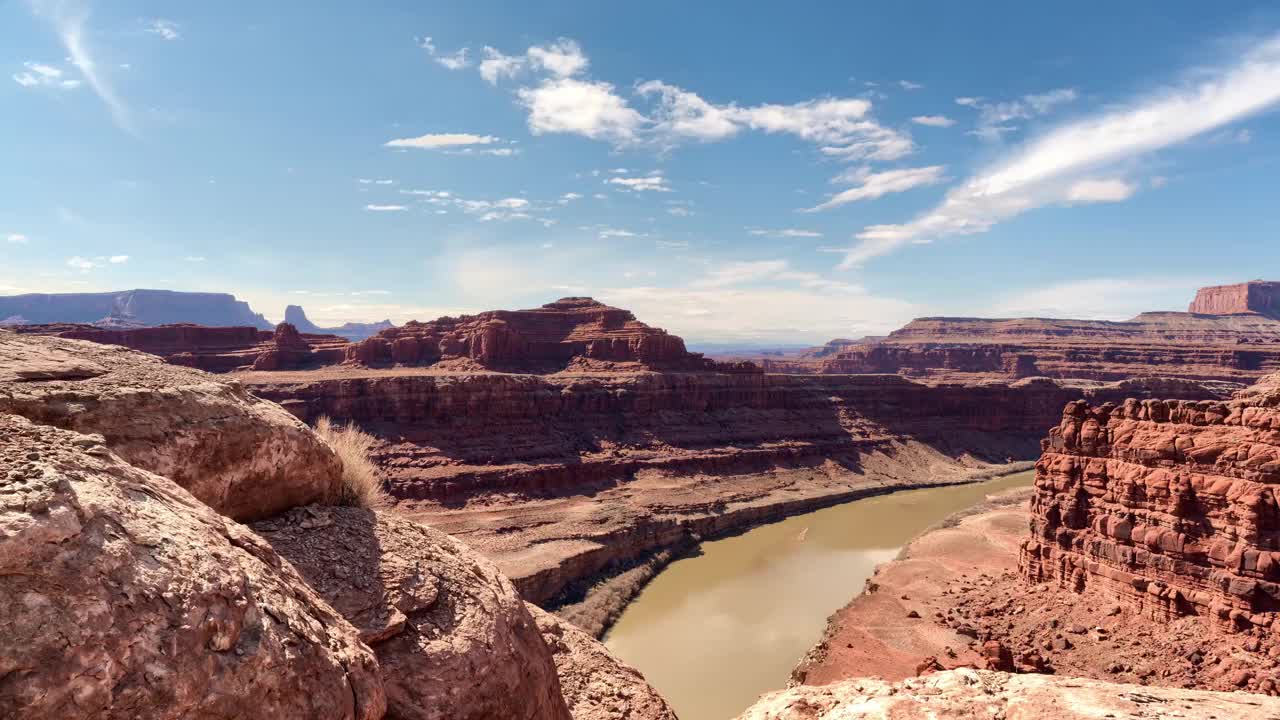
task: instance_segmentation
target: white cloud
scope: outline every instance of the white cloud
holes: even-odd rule
[[[18,233],[9,233],[6,239],[8,243],[17,244],[25,244],[29,242],[29,239],[26,235]]]
[[[80,80],[64,77],[64,71],[59,68],[46,64],[33,61],[27,61],[22,64],[26,70],[12,75],[13,80],[23,87],[38,87],[71,90],[77,88],[82,84]]]
[[[1062,88],[1039,94],[1028,94],[1016,100],[996,103],[988,103],[979,98],[957,98],[956,102],[981,110],[977,127],[969,133],[989,141],[999,140],[1005,133],[1017,130],[1018,126],[1009,123],[1018,120],[1024,120],[1046,115],[1059,105],[1071,102],[1078,98],[1077,90],[1069,88]],[[960,100],[970,101],[963,104]]]
[[[667,207],[666,212],[674,216],[683,217],[693,216],[694,212],[687,207],[678,205],[676,206]]]
[[[1136,186],[1119,179],[1084,179],[1073,184],[1067,189],[1066,200],[1070,203],[1085,203],[1118,202],[1129,198],[1137,191]]]
[[[666,179],[660,174],[652,174],[647,176],[637,177],[612,177],[605,181],[607,184],[619,186],[621,190],[640,192],[646,191],[671,192],[672,190],[666,183]]]
[[[916,90],[924,88],[924,85],[914,82],[907,80],[899,80],[899,86],[906,90]]]
[[[183,258],[185,262],[192,262],[194,263],[203,262],[207,261],[205,256],[187,256]]]
[[[92,260],[79,256],[73,256],[67,259],[66,264],[70,267],[85,273],[99,265]]]
[[[977,97],[958,97],[953,101],[958,105],[970,107],[977,107],[983,100],[983,98]]]
[[[836,194],[824,202],[806,211],[811,212],[826,210],[857,201],[879,198],[887,194],[902,192],[919,187],[937,184],[944,181],[945,166],[936,165],[923,167],[897,169],[878,172],[873,172],[868,168],[862,167],[838,176],[832,181],[858,183],[853,187]]]
[[[408,209],[406,206],[393,204],[368,204],[363,208],[368,211],[379,212],[393,212],[404,211]]]
[[[32,7],[37,15],[49,20],[69,56],[69,62],[79,70],[85,80],[107,107],[117,127],[131,134],[136,134],[131,112],[116,94],[108,77],[100,72],[84,39],[85,28],[88,12],[84,7],[46,0],[33,0]]]
[[[113,255],[108,258],[108,262],[112,264],[122,264],[128,262],[131,256],[125,255]]]
[[[453,53],[440,53],[434,44],[430,36],[416,39],[419,46],[431,57],[433,61],[450,70],[458,70],[467,68],[471,64],[468,58],[469,49],[464,47]]]
[[[438,134],[427,134],[416,137],[393,139],[383,144],[386,147],[423,149],[432,150],[479,145],[486,145],[499,142],[500,138],[492,136],[467,133],[442,133]]]
[[[954,125],[956,121],[948,117],[941,115],[923,115],[913,117],[912,122],[920,125],[932,127],[950,127]]]
[[[536,205],[525,198],[519,197],[509,197],[496,200],[478,200],[466,199],[448,191],[414,190],[400,190],[401,194],[419,197],[425,203],[436,206],[436,214],[446,214],[441,208],[451,207],[476,218],[482,222],[520,220],[535,220],[545,225],[554,224],[555,220],[535,217],[534,213],[544,212],[553,205]]]
[[[1026,144],[950,191],[940,205],[902,225],[871,225],[858,234],[859,244],[848,249],[842,268],[850,268],[911,243],[928,242],[937,237],[985,232],[996,223],[1040,206],[1113,200],[1123,194],[1131,194],[1137,183],[1113,178],[1102,186],[1096,176],[1150,152],[1166,148],[1274,107],[1280,99],[1280,36],[1274,36],[1246,50],[1232,65],[1210,71],[1199,70],[1191,81],[1063,125]]]
[[[153,19],[144,30],[146,32],[157,35],[165,40],[174,40],[180,38],[179,25],[173,21],[162,19]]]
[[[535,66],[546,70],[555,76],[565,78],[577,75],[585,71],[589,63],[580,46],[572,40],[562,38],[557,41],[548,45],[530,47],[527,52],[530,63]]]
[[[748,233],[752,235],[785,238],[814,238],[823,237],[823,233],[809,230],[792,228],[778,229],[748,228]]]
[[[583,195],[573,192],[564,193],[557,202],[562,205],[566,205],[575,200],[583,198]]]
[[[593,139],[622,144],[633,142],[646,120],[641,114],[629,106],[625,99],[616,94],[613,85],[605,82],[594,82],[565,77],[558,77],[546,80],[538,86],[518,89],[517,98],[529,110],[528,125],[532,134],[555,133],[578,134]]]
[[[627,230],[609,227],[601,227],[598,231],[598,236],[600,239],[619,238],[624,238],[639,237],[638,234]]]
[[[495,84],[503,77],[515,77],[523,68],[526,60],[522,57],[505,55],[492,47],[486,46],[482,49],[483,58],[478,66],[479,73],[484,80],[491,84]]]

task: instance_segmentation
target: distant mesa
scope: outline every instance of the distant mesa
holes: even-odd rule
[[[1255,280],[1245,283],[1201,288],[1189,308],[1189,313],[1218,315],[1239,314],[1258,314],[1280,320],[1280,282]]]
[[[285,311],[284,322],[293,326],[301,333],[337,335],[353,341],[362,340],[394,326],[389,319],[372,323],[357,323],[349,322],[337,327],[322,328],[310,321],[302,307],[297,305],[288,305]]]
[[[507,311],[501,310],[457,317],[443,317],[427,323],[412,321],[402,326],[385,330],[346,349],[347,362],[367,366],[421,366],[441,364],[451,369],[489,369],[528,372],[553,372],[563,370],[622,370],[655,369],[679,371],[759,371],[750,363],[717,363],[686,349],[683,339],[638,321],[631,312],[603,304],[588,297],[567,297],[534,309]]]
[[[253,312],[248,304],[227,293],[201,293],[160,290],[135,289],[116,292],[94,293],[30,294],[0,297],[0,324],[9,325],[72,323],[111,328],[129,328],[184,323],[215,327],[246,326],[268,331],[274,327],[263,315]]]

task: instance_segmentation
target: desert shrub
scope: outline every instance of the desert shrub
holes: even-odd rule
[[[376,442],[374,437],[351,424],[343,425],[334,424],[326,415],[316,421],[315,430],[335,451],[341,460],[343,467],[341,495],[338,500],[339,504],[373,509],[387,505],[388,497],[378,476],[376,467],[369,458],[370,451]]]

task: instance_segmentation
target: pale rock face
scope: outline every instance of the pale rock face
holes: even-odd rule
[[[676,715],[653,687],[649,685],[640,672],[612,655],[603,644],[575,626],[529,603],[528,608],[553,655],[565,699],[574,720],[676,720]]]
[[[309,585],[358,628],[362,639],[373,648],[383,669],[390,716],[402,720],[479,720],[498,717],[514,720],[570,720],[550,652],[514,586],[494,565],[454,538],[411,521],[350,507],[306,507],[254,525],[254,529],[301,573]]]
[[[326,605],[270,547],[244,527],[221,516],[171,481],[127,464],[96,436],[77,434],[0,413],[0,689],[0,717],[33,720],[67,720],[109,718],[323,718],[337,720],[378,720],[386,709],[377,660],[348,622]]]
[[[1280,713],[1280,699],[1250,694],[1201,691],[1113,683],[1091,679],[956,669],[893,683],[865,678],[848,680],[824,686],[801,686],[765,695],[737,720],[933,720],[939,718],[972,718],[1012,720],[1123,718],[1170,718],[1232,720],[1250,720]]]
[[[220,513],[239,520],[269,516],[297,505],[324,501],[337,495],[342,466],[334,452],[303,424],[279,406],[253,396],[239,384],[197,370],[165,364],[160,358],[131,350],[74,340],[0,332],[0,411],[22,416],[39,423],[104,437],[104,444],[128,463],[173,480]]]

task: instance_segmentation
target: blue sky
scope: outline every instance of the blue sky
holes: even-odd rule
[[[1123,318],[1145,309],[1182,309],[1197,285],[1279,276],[1280,12],[1268,3],[1071,3],[1052,10],[1035,3],[791,3],[754,7],[741,3],[227,3],[6,1],[0,9],[0,293],[89,291],[148,287],[233,292],[277,320],[288,303],[301,303],[317,321],[428,319],[444,313],[533,306],[569,294],[591,294],[696,341],[814,342],[889,330],[921,315],[1044,315]]]

